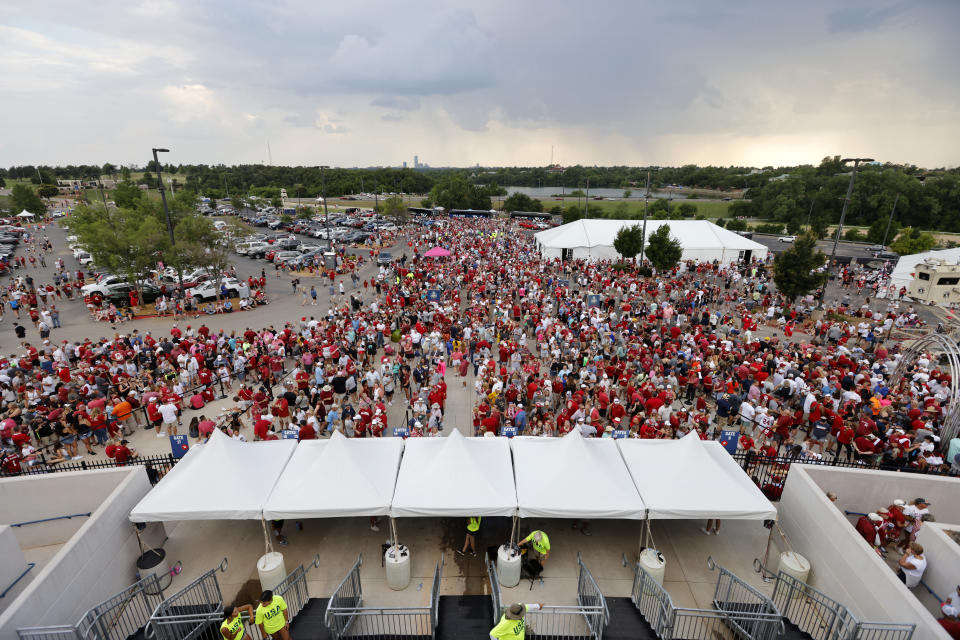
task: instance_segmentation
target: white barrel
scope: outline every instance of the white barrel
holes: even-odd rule
[[[780,553],[777,571],[781,571],[799,581],[806,584],[808,582],[811,566],[808,560],[803,556],[795,552],[789,551]],[[801,595],[803,589],[791,590],[795,597]]]
[[[147,591],[149,595],[157,595],[169,587],[172,582],[172,577],[171,568],[164,549],[151,549],[145,552],[138,558],[136,563],[137,571],[141,579],[147,578],[151,574],[156,574],[159,584],[160,591],[153,592]]]
[[[640,552],[639,564],[650,577],[658,584],[662,586],[665,574],[665,558],[662,553],[655,549],[651,548],[645,548]]]
[[[386,573],[386,580],[389,587],[394,590],[402,590],[409,586],[411,575],[411,561],[409,549],[406,546],[400,545],[395,547],[391,546],[385,553],[384,557]]]
[[[514,587],[519,584],[521,576],[522,557],[517,548],[506,544],[498,547],[497,567],[497,571],[500,584],[504,587]]]
[[[260,557],[257,562],[257,567],[262,590],[272,590],[278,585],[287,577],[287,573],[283,554],[278,552],[270,552]]]

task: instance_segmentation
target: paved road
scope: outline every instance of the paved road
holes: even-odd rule
[[[301,277],[301,282],[309,286],[311,280],[317,281],[319,294],[317,306],[303,305],[301,296],[293,294],[290,275],[282,274],[278,278],[267,261],[235,256],[238,276],[260,275],[261,269],[266,269],[268,276],[267,291],[271,304],[249,311],[192,318],[178,323],[181,329],[188,325],[198,326],[204,322],[214,330],[241,331],[248,327],[256,329],[271,325],[280,328],[286,322],[297,323],[303,317],[326,315],[330,305],[330,298],[326,279]],[[167,335],[174,322],[171,318],[138,320],[113,326],[92,320],[82,300],[62,300],[57,303],[63,327],[52,331],[50,338],[52,342],[107,338],[137,330],[141,332],[150,331],[155,335]],[[447,369],[448,407],[445,417],[445,436],[455,429],[472,436],[473,373],[463,380]],[[25,268],[37,284],[50,282],[55,271],[53,265],[56,258],[63,257],[67,268],[75,271],[79,265],[66,245],[65,237],[70,233],[52,225],[39,234],[46,233],[55,246],[53,256],[47,255],[48,268]],[[170,452],[169,440],[154,437],[154,431],[138,430],[129,440],[142,455],[165,454]],[[14,316],[8,311],[0,325],[0,354],[19,354],[23,352],[13,330]],[[388,427],[404,424],[407,406],[398,393],[397,400],[388,410]],[[185,411],[183,418],[184,426],[198,412],[214,417],[224,406],[233,406],[229,398],[210,404],[201,412]],[[39,346],[41,341],[25,312],[21,324],[27,327],[27,341]],[[374,277],[379,269],[368,260],[359,272],[361,280]],[[344,282],[347,293],[364,291],[362,286],[354,290],[348,277]],[[97,447],[98,456],[85,455],[85,459],[103,459],[102,448]],[[396,257],[403,253],[400,243],[407,243],[401,238],[394,253]],[[371,288],[363,299],[368,304],[375,291]],[[26,255],[25,245],[21,243],[16,255]],[[252,432],[248,426],[245,434],[252,440]],[[6,285],[9,278],[4,278],[0,284]],[[13,275],[23,274],[23,269]],[[180,433],[187,433],[185,426]]]
[[[841,241],[838,245],[836,255],[840,257],[846,257],[857,258],[859,263],[867,259],[873,259],[872,252],[867,251],[868,244]],[[754,233],[752,239],[757,242],[767,246],[769,250],[779,253],[789,248],[792,244],[778,241],[779,235],[774,235]],[[817,246],[819,249],[829,256],[833,248],[833,239],[826,239],[818,241]]]

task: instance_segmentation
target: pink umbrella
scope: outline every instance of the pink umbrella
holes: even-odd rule
[[[446,257],[451,255],[450,251],[445,249],[441,247],[433,247],[425,253],[425,257]]]

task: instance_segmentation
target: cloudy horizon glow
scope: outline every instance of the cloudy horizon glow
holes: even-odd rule
[[[827,155],[861,156],[931,168],[957,165],[960,116],[960,3],[948,0],[773,3],[756,0],[741,3],[567,2],[356,2],[344,5],[296,0],[265,2],[246,0],[107,0],[81,5],[63,0],[9,0],[0,6],[0,81],[4,87],[4,118],[0,119],[0,164],[145,164],[152,146],[170,147],[167,162],[243,164],[269,161],[276,165],[397,166],[415,156],[432,166],[544,166],[552,160],[563,165],[814,165]]]

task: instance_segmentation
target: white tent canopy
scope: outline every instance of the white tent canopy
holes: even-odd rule
[[[702,262],[717,260],[724,264],[737,261],[745,257],[764,259],[769,249],[765,246],[705,220],[647,220],[647,238],[662,225],[669,224],[671,237],[679,240],[683,249],[682,260],[692,260]],[[622,228],[643,224],[640,220],[582,219],[534,234],[541,256],[548,259],[564,257],[564,250],[568,250],[571,259],[612,260],[621,258],[613,245],[617,234]]]
[[[701,441],[696,434],[692,433],[679,440],[617,440],[618,445],[634,482],[648,509],[648,517],[652,519],[685,519],[710,518],[759,520],[776,518],[777,510],[717,441]]]
[[[585,439],[575,430],[561,438],[516,437],[511,440],[514,461],[520,517],[640,519],[645,518],[645,506],[633,482],[613,439]]]
[[[15,217],[22,218],[31,218],[35,217],[34,214],[24,209]]]
[[[137,522],[172,521],[178,520],[260,519],[262,508],[297,445],[294,439],[252,443],[239,442],[215,429],[208,443],[192,447],[184,457],[131,511],[130,521]]]
[[[409,438],[405,445],[390,512],[390,516],[438,517],[509,516],[515,514],[517,501],[509,444],[506,438],[465,438],[456,430],[447,438]]]
[[[279,478],[262,511],[265,519],[370,516],[387,515],[394,491],[404,442],[401,438],[346,438],[337,430],[329,440],[311,440],[300,442]]]

